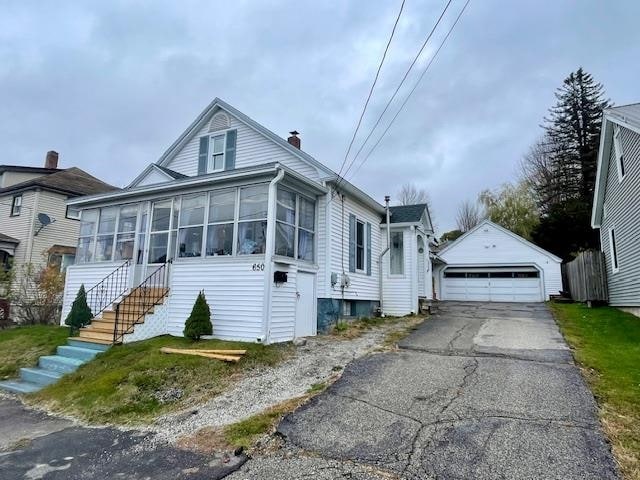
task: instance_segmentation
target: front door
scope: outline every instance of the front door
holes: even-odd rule
[[[296,297],[297,297],[295,329],[295,337],[301,337],[312,336],[316,334],[316,328],[315,305],[316,301],[315,294],[315,274],[298,272],[297,277],[297,288]]]

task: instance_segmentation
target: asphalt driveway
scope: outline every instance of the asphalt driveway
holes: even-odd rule
[[[370,355],[350,364],[339,381],[305,406],[284,419],[278,428],[284,444],[277,451],[252,459],[228,478],[234,479],[265,478],[292,479],[306,478],[515,479],[618,479],[610,449],[599,427],[594,399],[585,384],[545,304],[509,304],[447,303],[401,344],[398,352]]]

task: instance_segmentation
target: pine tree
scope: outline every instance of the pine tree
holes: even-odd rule
[[[85,287],[82,283],[70,311],[65,320],[65,324],[71,327],[71,331],[75,332],[89,324],[93,316],[90,308],[87,303]]]
[[[201,291],[196,299],[194,306],[190,315],[186,321],[184,331],[184,336],[193,340],[199,340],[202,335],[211,335],[213,332],[210,309],[207,303],[203,291]]]
[[[578,199],[591,206],[595,182],[602,111],[612,105],[604,96],[604,89],[602,84],[596,82],[590,74],[580,68],[575,72],[570,73],[555,94],[557,100],[556,105],[549,110],[549,117],[545,118],[545,135],[555,179],[554,183],[551,187],[556,191],[550,193],[561,201],[572,199]]]

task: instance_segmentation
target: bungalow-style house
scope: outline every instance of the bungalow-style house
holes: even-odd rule
[[[426,205],[388,209],[299,148],[302,140],[294,130],[286,141],[217,97],[154,164],[150,165],[124,189],[69,199],[68,206],[80,212],[81,222],[75,264],[67,269],[62,320],[66,317],[81,284],[86,287],[88,302],[96,319],[80,333],[80,340],[108,343],[132,341],[162,334],[181,335],[198,293],[203,290],[211,308],[214,333],[216,338],[272,343],[315,334],[343,316],[369,316],[377,313],[401,315],[417,311],[420,301],[432,298],[429,243],[434,232]]]
[[[604,253],[610,305],[623,308],[640,315],[640,134],[640,103],[606,109],[603,114],[598,160],[596,183],[591,223],[593,228],[600,229],[601,248]]]
[[[28,263],[36,267],[52,263],[63,270],[74,262],[77,239],[80,225],[78,212],[67,207],[66,200],[75,197],[112,191],[116,188],[107,184],[78,168],[58,169],[58,152],[50,151],[46,156],[44,167],[0,165],[0,269],[15,271],[14,287],[20,281],[23,268]]]
[[[562,290],[561,259],[503,227],[488,220],[484,221],[438,251],[437,256],[434,260],[434,279],[436,298],[443,300],[501,302],[539,302],[549,300],[551,295],[557,295]]]

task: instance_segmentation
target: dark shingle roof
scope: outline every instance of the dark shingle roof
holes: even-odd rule
[[[178,172],[162,166],[156,164],[156,168],[157,167],[170,176],[175,179],[187,178],[188,176]]]
[[[116,190],[119,189],[102,181],[75,166],[52,174],[42,176],[1,189],[0,190],[0,195],[11,192],[39,188],[61,192],[74,196],[88,195]]]
[[[55,168],[31,167],[27,166],[7,165],[0,165],[0,174],[7,172],[16,172],[33,173],[48,174],[57,172],[62,170]]]
[[[5,242],[18,244],[19,242],[20,241],[16,239],[7,235],[0,233],[0,241],[4,241]]]
[[[405,223],[412,222],[416,223],[421,221],[423,213],[427,208],[427,204],[417,204],[413,205],[394,206],[390,207],[390,223]],[[386,223],[386,218],[383,218],[382,224]]]

